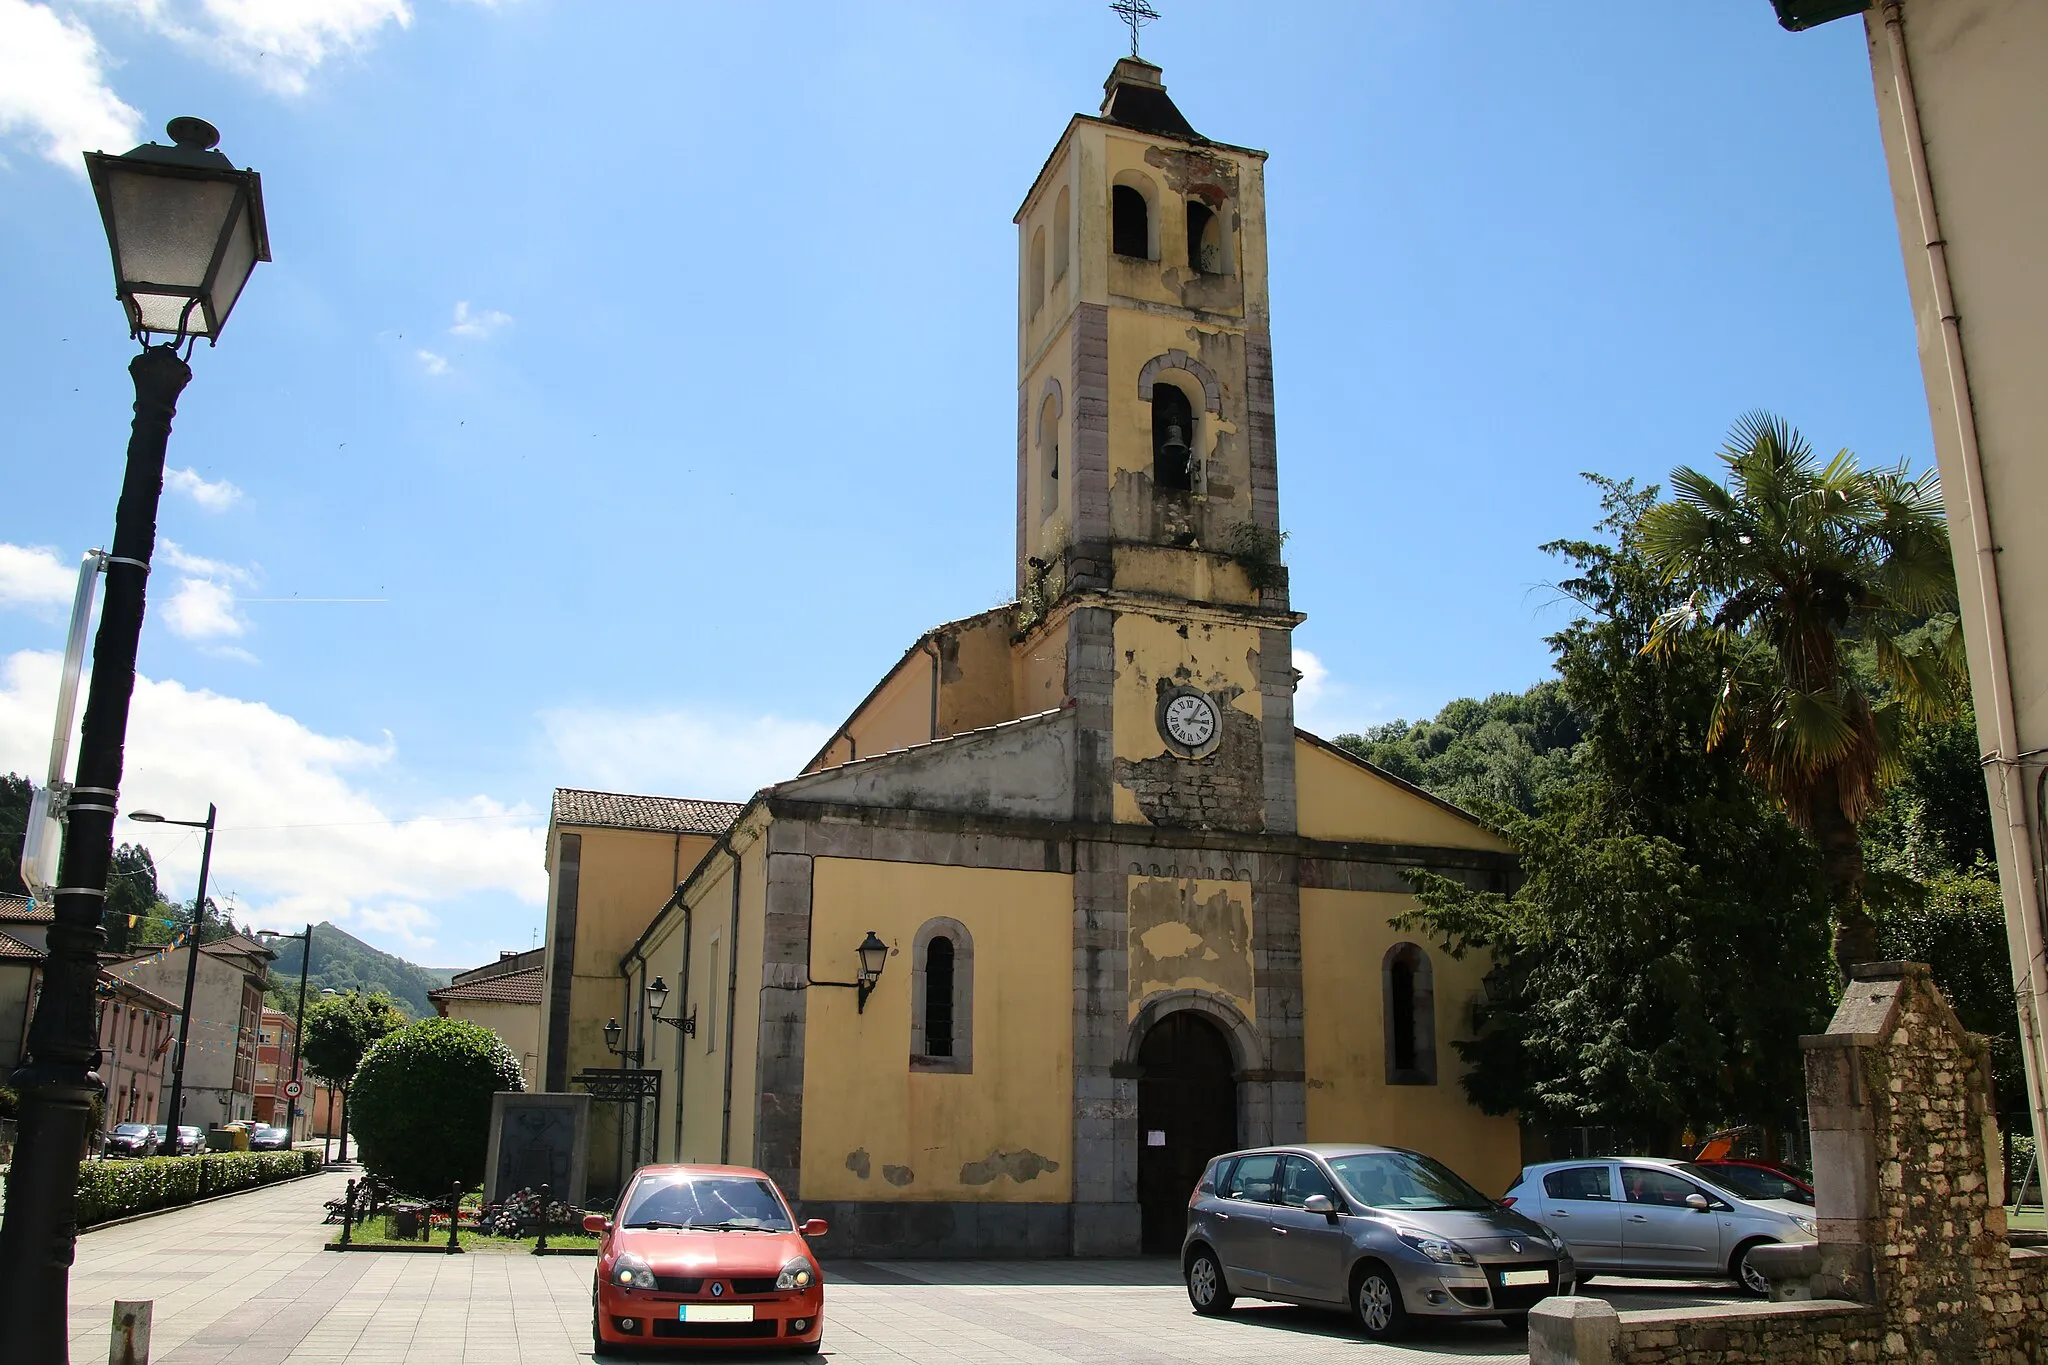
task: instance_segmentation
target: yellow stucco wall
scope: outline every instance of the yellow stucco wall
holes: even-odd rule
[[[945,629],[940,644],[942,655],[939,726],[941,736],[992,725],[1019,717],[1014,697],[1011,649],[1012,613],[1002,609]]]
[[[1062,614],[1014,647],[1012,659],[1013,689],[1019,715],[1031,715],[1063,706],[1066,698],[1068,631],[1068,618]]]
[[[1407,844],[1511,852],[1511,844],[1482,826],[1306,741],[1298,740],[1295,747],[1297,782],[1297,817],[1299,833],[1309,838]]]
[[[1185,617],[1158,617],[1145,613],[1124,612],[1117,616],[1113,629],[1116,675],[1113,696],[1114,755],[1121,760],[1144,761],[1168,753],[1156,722],[1160,678],[1214,693],[1238,689],[1230,707],[1256,720],[1263,710],[1257,682],[1257,630]],[[1120,782],[1112,791],[1114,817],[1122,823],[1148,823],[1133,793]]]
[[[844,727],[854,742],[856,756],[863,758],[931,740],[935,662],[928,648],[907,656]],[[843,745],[834,755],[844,761]]]
[[[1165,990],[1201,988],[1228,997],[1249,1020],[1255,1018],[1252,988],[1251,927],[1251,887],[1249,882],[1165,877],[1127,877],[1127,919],[1130,1017],[1135,1018],[1149,997]]]
[[[672,912],[645,945],[650,975],[661,974],[673,987],[665,1014],[686,1017],[694,1008],[698,1032],[690,1037],[663,1025],[648,1064],[663,1071],[662,1159],[713,1162],[724,1158],[741,1165],[754,1163],[755,1093],[765,876],[763,821],[738,831],[732,841],[740,856],[737,991],[734,996],[732,859],[721,851],[690,890],[687,915]],[[725,1080],[730,1046],[733,1089],[730,1138],[726,1140]],[[685,964],[685,929],[690,943]]]
[[[543,1082],[540,1049],[540,1005],[509,1002],[453,999],[446,1002],[447,1017],[475,1023],[496,1033],[519,1060],[526,1086],[530,1090],[542,1089]]]
[[[1072,1073],[1071,1069],[1072,887],[1067,875],[818,857],[813,870],[812,972],[817,979],[851,981],[857,969],[853,948],[872,929],[895,950],[863,1014],[853,991],[820,987],[809,992],[805,1048],[803,1197],[807,1199],[934,1199],[997,1202],[1064,1202],[1071,1194]],[[965,924],[973,945],[973,1073],[963,1074],[911,1072],[911,946],[922,923],[941,914]]]
[[[1465,1068],[1450,1043],[1470,1036],[1471,1009],[1490,961],[1481,953],[1456,961],[1423,936],[1398,932],[1387,921],[1414,905],[1408,894],[1329,891],[1306,888],[1300,891],[1308,1140],[1386,1143],[1422,1151],[1440,1159],[1491,1195],[1505,1191],[1520,1169],[1519,1130],[1513,1117],[1486,1117],[1468,1102],[1458,1082]],[[1426,1086],[1386,1084],[1386,1034],[1383,1013],[1382,963],[1389,949],[1401,942],[1414,942],[1429,954],[1433,981],[1437,1083]]]

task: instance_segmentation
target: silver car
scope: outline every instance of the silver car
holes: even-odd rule
[[[1596,1158],[1527,1167],[1503,1200],[1568,1242],[1582,1282],[1596,1273],[1659,1278],[1735,1279],[1748,1293],[1767,1295],[1770,1282],[1749,1263],[1749,1251],[1762,1244],[1814,1240],[1813,1209],[1787,1200],[1747,1198],[1716,1182],[1712,1170],[1662,1158]]]
[[[1224,1314],[1240,1296],[1350,1311],[1366,1335],[1384,1341],[1403,1335],[1411,1315],[1496,1318],[1519,1324],[1536,1301],[1570,1287],[1575,1271],[1564,1244],[1522,1214],[1501,1206],[1429,1156],[1384,1146],[1311,1144],[1233,1152],[1210,1161],[1191,1199],[1182,1259],[1190,1301],[1198,1314]]]

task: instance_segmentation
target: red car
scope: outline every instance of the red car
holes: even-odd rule
[[[823,1290],[819,1267],[804,1239],[824,1235],[828,1224],[816,1218],[798,1225],[776,1184],[759,1170],[721,1165],[661,1165],[637,1170],[619,1201],[617,1219],[586,1215],[584,1227],[602,1237],[593,1296],[593,1340],[599,1354],[616,1347],[694,1345],[719,1348],[757,1346],[809,1354],[821,1349]]]
[[[1692,1167],[1723,1187],[1747,1198],[1773,1200],[1785,1200],[1810,1206],[1815,1202],[1814,1192],[1809,1182],[1774,1163],[1724,1158],[1693,1161]]]

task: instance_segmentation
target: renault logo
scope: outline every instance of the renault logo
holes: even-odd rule
[[[1522,1244],[1518,1241],[1511,1240],[1508,1244],[1512,1253],[1520,1254],[1523,1250]]]
[[[725,1291],[725,1286],[720,1282],[714,1282],[710,1287],[710,1291],[713,1297],[722,1297]]]

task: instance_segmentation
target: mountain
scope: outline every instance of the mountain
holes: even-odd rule
[[[427,1017],[435,1013],[427,993],[449,983],[451,970],[422,967],[375,948],[330,923],[322,922],[313,928],[312,970],[306,987],[310,1002],[324,989],[386,992],[411,1018]],[[303,945],[300,939],[277,940],[278,956],[270,970],[272,1003],[287,1009],[295,1008]]]

